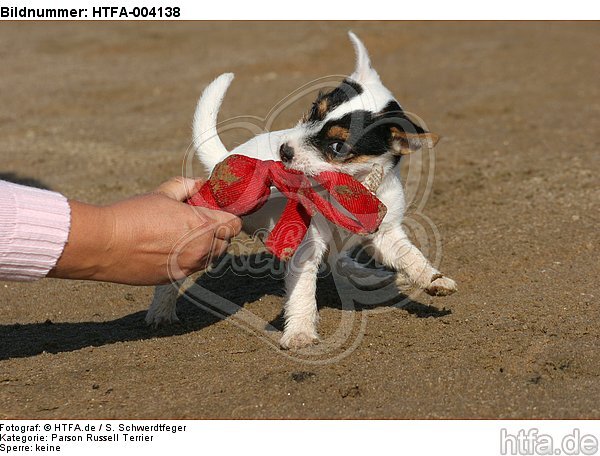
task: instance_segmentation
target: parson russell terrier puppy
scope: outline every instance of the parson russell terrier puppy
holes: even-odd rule
[[[309,176],[327,170],[335,170],[350,174],[359,180],[372,177],[372,170],[378,169],[381,176],[375,195],[387,206],[387,213],[378,231],[361,239],[375,260],[397,273],[398,287],[406,286],[406,281],[432,295],[447,295],[456,291],[456,282],[437,271],[407,237],[402,226],[405,203],[399,170],[401,157],[425,146],[433,147],[439,138],[419,126],[407,116],[392,94],[382,83],[378,74],[372,67],[366,48],[351,31],[349,35],[356,52],[356,66],[352,75],[330,92],[320,94],[309,111],[294,128],[259,135],[229,152],[221,142],[216,129],[217,115],[225,93],[233,78],[233,74],[223,74],[207,87],[199,100],[194,118],[194,143],[198,158],[209,172],[230,153],[240,154],[264,160],[280,160],[289,168],[301,171]],[[299,249],[288,263],[285,281],[287,294],[284,307],[285,325],[280,344],[283,349],[298,349],[318,342],[316,290],[317,273],[332,236],[332,226],[318,213],[312,220],[311,225]],[[155,325],[177,321],[175,306],[178,289],[175,285],[164,285],[157,288],[146,318],[147,323]],[[243,220],[245,231],[249,233],[272,228],[282,208],[286,198],[271,198],[261,209]]]

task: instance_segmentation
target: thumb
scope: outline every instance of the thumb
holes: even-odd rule
[[[190,178],[185,178],[180,176],[178,177],[174,177],[165,182],[155,189],[154,193],[159,193],[178,201],[184,201],[197,193],[199,186],[204,182],[201,180],[197,180]]]
[[[218,210],[214,210],[202,207],[193,207],[197,215],[204,220],[209,219],[211,228],[214,229],[214,234],[216,238],[224,240],[229,240],[241,232],[242,226],[241,219],[238,217],[230,213]]]

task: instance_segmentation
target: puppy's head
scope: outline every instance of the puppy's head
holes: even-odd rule
[[[372,68],[367,51],[363,43],[351,32],[350,37],[355,47],[357,59],[355,71],[334,90],[319,95],[310,110],[291,133],[280,149],[281,160],[290,168],[299,170],[309,175],[328,170],[339,170],[358,177],[366,175],[375,163],[381,164],[386,171],[398,163],[400,157],[427,145],[431,147],[437,143],[438,137],[422,128],[405,113],[392,94],[382,83],[376,71]]]

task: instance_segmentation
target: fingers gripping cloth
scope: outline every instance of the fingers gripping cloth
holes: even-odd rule
[[[285,168],[281,162],[271,160],[263,161],[240,155],[230,155],[215,167],[208,181],[203,184],[195,195],[188,200],[189,204],[228,212],[238,216],[243,216],[259,210],[269,198],[272,185],[289,199],[279,220],[269,235],[265,243],[268,250],[283,261],[291,258],[307,232],[312,216],[319,212],[333,223],[349,231],[362,235],[370,234],[377,230],[386,213],[386,207],[364,186],[348,174],[329,171],[323,172],[313,177],[351,216],[343,213],[313,189],[313,185],[307,176],[298,171]]]

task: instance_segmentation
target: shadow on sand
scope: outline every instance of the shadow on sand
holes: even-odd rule
[[[0,325],[0,360],[35,356],[44,352],[51,353],[69,352],[92,346],[97,347],[117,342],[132,341],[184,334],[200,330],[221,320],[221,317],[201,309],[182,295],[178,300],[177,307],[181,323],[155,329],[147,326],[144,321],[145,311],[136,312],[114,320],[101,322],[56,323],[52,322]],[[247,303],[268,295],[283,296],[283,281],[281,276],[256,278],[249,275],[241,275],[228,269],[220,277],[200,276],[191,289],[204,288],[228,300],[238,308]],[[331,274],[319,279],[318,288],[318,306],[343,309]],[[439,318],[451,313],[448,309],[441,310],[434,307],[409,300],[401,309],[420,318]],[[281,331],[283,321],[281,315],[269,323]],[[404,298],[401,294],[381,305],[392,305]],[[355,306],[355,311],[360,312],[374,307]]]

